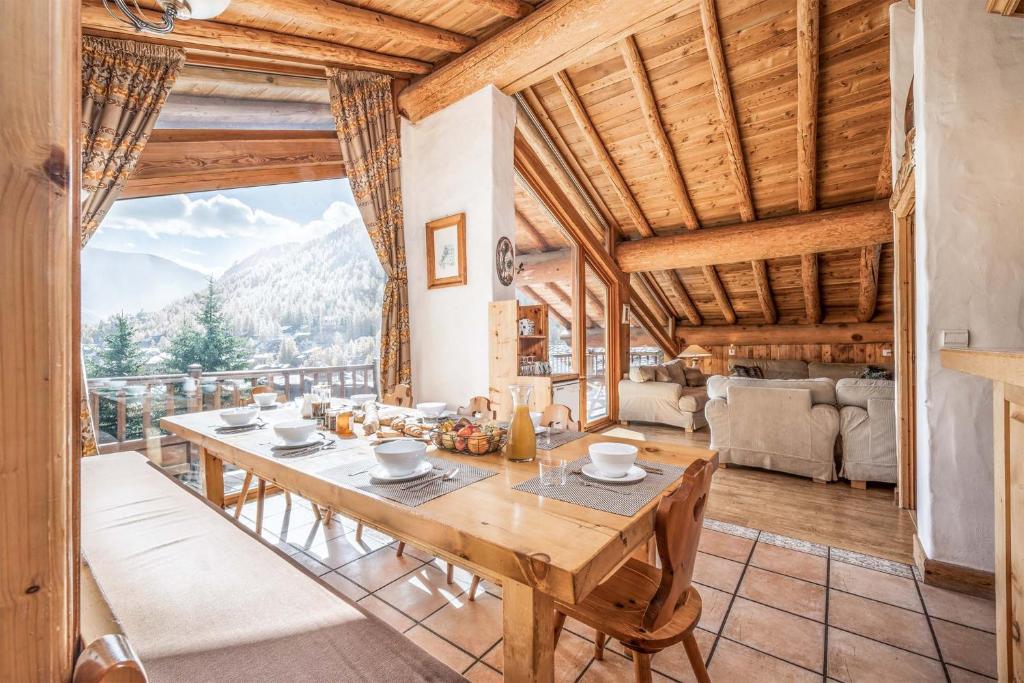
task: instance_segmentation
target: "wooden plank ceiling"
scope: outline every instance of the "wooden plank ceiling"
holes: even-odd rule
[[[523,91],[522,96],[603,216],[626,239],[640,239],[871,201],[889,195],[888,0],[702,0],[690,4],[661,24],[639,32]],[[638,291],[653,307],[660,298],[680,326],[833,323],[892,320],[892,244],[872,247],[657,272]],[[531,208],[522,192],[517,194],[517,209],[547,241],[557,229]],[[534,236],[521,228],[517,246],[527,262],[539,248]],[[697,316],[686,314],[691,301]]]

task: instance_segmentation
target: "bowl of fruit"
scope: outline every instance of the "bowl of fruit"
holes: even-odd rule
[[[443,420],[430,433],[431,442],[438,448],[470,455],[483,455],[500,450],[506,443],[508,436],[507,429],[496,423],[483,422],[462,418],[457,421],[450,419]]]

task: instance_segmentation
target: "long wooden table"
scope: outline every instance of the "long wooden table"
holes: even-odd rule
[[[316,457],[291,460],[271,457],[267,443],[275,438],[271,429],[222,437],[213,430],[222,423],[216,410],[162,418],[161,427],[200,446],[206,495],[214,504],[223,505],[223,462],[231,464],[334,511],[356,519],[503,585],[504,675],[510,681],[552,681],[554,674],[554,600],[575,604],[653,535],[657,499],[630,518],[514,490],[515,485],[537,475],[537,463],[509,463],[499,454],[473,458],[440,450],[437,455],[455,463],[466,463],[500,473],[413,508],[319,475],[340,465],[373,457],[371,444],[361,438],[341,442],[338,450],[324,452]],[[552,451],[568,461],[582,456],[595,441],[620,441],[638,446],[642,459],[685,467],[694,460],[715,458],[715,451],[665,444],[589,435]],[[262,412],[267,423],[298,417],[293,408]]]

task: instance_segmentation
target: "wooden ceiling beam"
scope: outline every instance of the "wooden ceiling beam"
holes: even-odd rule
[[[725,325],[694,327],[677,327],[676,338],[681,345],[695,344],[705,346],[754,345],[883,343],[892,343],[895,330],[891,322],[873,323],[806,324],[788,325]]]
[[[713,266],[706,265],[701,267],[703,275],[710,288],[715,299],[718,304],[727,323],[734,324],[737,322],[737,317],[728,294],[716,271]]]
[[[817,127],[819,52],[819,0],[797,0],[797,165],[798,209],[802,212],[814,211],[816,207],[817,165]],[[814,325],[822,321],[822,313],[817,253],[806,253],[801,255],[801,280],[807,320]]]
[[[718,24],[715,0],[700,0],[700,12],[705,44],[711,70],[713,91],[725,138],[735,191],[739,202],[741,221],[748,222],[756,218],[751,189],[732,94],[730,81]],[[766,271],[766,264],[752,262],[751,267],[758,293],[758,299],[766,322],[774,324],[777,320],[777,312],[767,277],[761,277]],[[735,322],[735,315],[730,303],[727,309],[722,307],[727,321]],[[724,291],[719,282],[718,288],[712,287],[713,292]]]
[[[523,215],[520,211],[516,210],[515,215],[516,225],[522,229],[538,247],[541,252],[547,252],[551,250],[551,246],[540,232],[530,221],[527,217]]]
[[[519,285],[517,288],[536,302],[547,304],[549,312],[567,329],[571,329],[571,325],[566,317],[558,311],[556,307],[548,300],[530,287],[525,285]]]
[[[477,41],[471,37],[429,25],[333,0],[247,0],[234,3],[218,18],[218,22],[242,25],[258,25],[259,22],[269,20],[286,23],[294,30],[301,32],[304,27],[317,30],[334,30],[360,34],[378,39],[387,39],[457,54],[464,53],[476,45]]]
[[[628,35],[662,23],[666,18],[680,11],[678,0],[549,0],[524,18],[413,84],[399,96],[399,106],[403,115],[415,122],[491,84],[508,94],[516,93],[584,60]]]
[[[999,14],[1005,16],[1011,16],[1017,13],[1020,9],[1021,0],[988,0],[987,5],[987,12]]]
[[[677,273],[673,271],[667,279],[670,287],[678,300],[679,300],[684,314],[692,325],[701,325],[703,322],[702,317],[685,288]]]
[[[662,236],[620,243],[617,249],[617,261],[623,273],[716,265],[763,259],[769,259],[854,248],[892,241],[891,215],[884,199],[802,214],[709,228],[668,236]]]
[[[668,297],[665,292],[665,288],[659,279],[657,278],[655,273],[647,273],[643,275],[650,289],[657,299],[659,307],[665,311],[668,324],[672,324],[679,316],[676,308]]]
[[[99,31],[140,41],[172,45],[188,49],[222,50],[238,54],[271,58],[275,57],[328,66],[353,67],[388,72],[420,75],[429,73],[433,67],[427,62],[286,34],[228,24],[198,20],[182,21],[176,24],[174,32],[164,35],[140,33],[110,15],[104,7],[102,0],[83,0],[81,11],[82,28],[86,32]]]
[[[857,316],[858,320],[864,322],[871,320],[876,312],[879,286],[880,263],[882,243],[862,247],[859,260],[859,282]],[[889,197],[892,193],[892,166],[890,149],[891,141],[891,123],[886,132],[879,175],[876,185],[875,196],[877,200]]]
[[[515,19],[521,19],[533,12],[534,6],[522,0],[467,0],[470,4],[489,9],[503,16]]]
[[[641,295],[646,294],[652,304],[653,302],[652,311],[660,314],[658,321],[660,327],[667,328],[669,321],[674,317],[669,314],[668,310],[660,299],[648,275],[644,273],[635,273],[630,275],[630,281],[637,293]]]

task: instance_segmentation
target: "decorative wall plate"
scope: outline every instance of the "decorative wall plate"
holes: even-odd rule
[[[514,275],[514,251],[512,243],[508,237],[502,236],[497,243],[495,257],[495,262],[496,272],[501,285],[508,286],[512,284]]]

